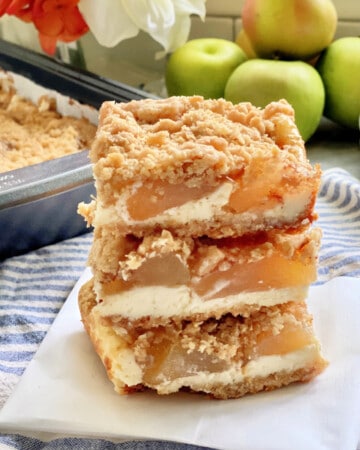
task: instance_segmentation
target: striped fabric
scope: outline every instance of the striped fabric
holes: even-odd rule
[[[31,253],[6,260],[0,264],[0,406],[2,406],[44,337],[60,308],[70,292],[74,284],[85,268],[88,252],[92,238],[90,233],[71,240],[40,249]]]
[[[4,404],[41,342],[68,294],[86,266],[87,256],[93,236],[89,233],[0,263],[0,407]],[[323,230],[322,248],[320,252],[318,285],[339,276],[360,277],[360,182],[342,169],[332,169],[324,172],[316,207],[319,217],[318,224]],[[17,436],[0,436],[0,448],[54,449],[71,447],[80,449],[87,448],[145,449],[176,448],[172,446],[166,448],[166,444],[152,443],[141,446],[122,444],[106,447],[103,441],[87,441],[77,440],[69,446],[62,440],[47,444]],[[182,446],[182,448],[196,448],[191,446]]]
[[[345,275],[360,278],[360,181],[352,177],[345,171],[341,169],[332,169],[324,172],[321,186],[316,207],[319,216],[318,225],[323,229],[323,236],[320,254],[318,277],[318,284],[323,283],[334,277]]]

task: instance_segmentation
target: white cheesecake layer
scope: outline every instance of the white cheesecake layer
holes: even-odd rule
[[[154,318],[187,317],[199,314],[213,313],[219,310],[223,311],[248,305],[266,306],[267,307],[292,301],[301,301],[306,298],[308,291],[308,286],[292,287],[252,292],[244,292],[234,295],[204,300],[185,284],[177,287],[155,286],[149,286],[139,287],[105,296],[101,289],[101,284],[95,284],[95,290],[98,299],[103,300],[95,307],[101,316],[121,316],[133,320],[137,320],[147,316]]]

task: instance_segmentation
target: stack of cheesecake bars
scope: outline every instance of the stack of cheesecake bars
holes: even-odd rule
[[[196,96],[147,99],[125,103],[104,102],[100,110],[98,130],[90,152],[96,188],[96,198],[89,204],[79,204],[79,211],[94,228],[94,237],[89,259],[93,277],[80,289],[79,305],[84,325],[115,389],[121,394],[147,389],[166,394],[187,390],[206,393],[213,397],[225,399],[277,388],[297,381],[309,381],[326,367],[306,304],[309,285],[316,280],[317,262],[321,232],[311,224],[316,217],[314,206],[320,180],[320,167],[312,167],[307,159],[303,141],[295,124],[293,108],[285,101],[274,102],[261,109],[247,103],[233,104],[224,100],[208,100]]]

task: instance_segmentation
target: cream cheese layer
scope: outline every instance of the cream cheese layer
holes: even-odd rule
[[[268,307],[292,301],[301,301],[306,298],[308,291],[308,286],[292,287],[252,292],[245,292],[225,297],[212,298],[208,300],[204,300],[189,287],[184,284],[176,287],[156,286],[150,286],[138,287],[112,294],[105,295],[101,289],[101,284],[99,283],[95,285],[96,297],[102,300],[96,307],[99,314],[105,317],[114,316],[120,316],[129,320],[138,320],[144,317],[150,316],[154,319],[158,318],[187,317],[199,314],[217,313],[215,311],[229,311],[250,305],[255,305],[259,307]]]

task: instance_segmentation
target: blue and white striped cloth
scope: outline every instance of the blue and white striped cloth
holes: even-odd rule
[[[88,253],[92,240],[92,233],[84,235],[20,256],[6,260],[0,264],[0,407],[4,404],[36,351],[71,289],[85,268]],[[319,214],[318,225],[323,229],[323,236],[319,262],[319,274],[317,284],[321,284],[335,277],[342,276],[360,277],[360,182],[343,169],[331,169],[324,172],[316,207]],[[194,449],[199,447],[162,442],[138,442],[115,444],[101,440],[91,439],[57,439],[47,442],[21,436],[0,435],[0,448],[37,450],[42,449],[50,450],[72,448],[76,450],[88,449],[139,450],[162,449]]]
[[[350,176],[345,170],[339,169],[332,169],[324,172],[322,180],[322,184],[317,201],[316,209],[319,215],[318,225],[322,228],[323,232],[322,244],[320,254],[320,262],[318,276],[318,283],[323,283],[335,277],[344,275],[356,277],[360,277],[360,181]]]

